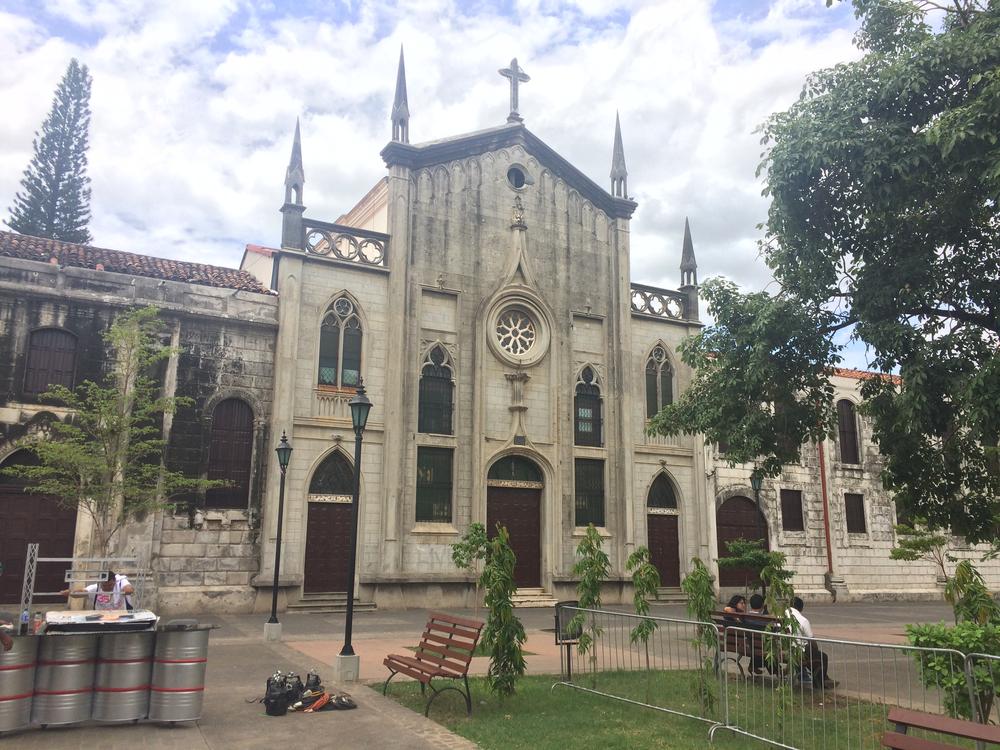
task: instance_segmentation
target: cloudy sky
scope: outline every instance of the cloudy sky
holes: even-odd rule
[[[767,208],[754,173],[761,152],[754,127],[795,100],[807,73],[857,56],[850,40],[857,25],[846,2],[827,9],[825,0],[540,0],[355,2],[204,0],[0,0],[0,102],[0,206],[4,219],[31,153],[32,137],[50,107],[52,94],[71,56],[88,65],[93,76],[90,168],[95,245],[235,267],[247,242],[272,245],[279,241],[282,185],[295,118],[302,117],[307,215],[333,221],[385,174],[379,152],[390,136],[388,121],[399,47],[405,46],[413,143],[502,124],[508,111],[508,83],[495,72],[515,55],[533,80],[521,88],[521,111],[529,128],[601,185],[608,185],[615,111],[620,110],[631,192],[639,204],[632,226],[632,276],[635,281],[676,287],[684,216],[690,217],[701,278],[722,274],[755,289],[768,283],[768,272],[757,258],[756,239]]]

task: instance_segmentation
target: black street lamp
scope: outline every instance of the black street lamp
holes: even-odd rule
[[[359,378],[359,383],[356,394],[349,402],[355,436],[354,479],[350,549],[349,576],[347,595],[347,607],[345,627],[345,641],[339,656],[355,656],[352,644],[353,612],[358,529],[359,521],[359,501],[361,466],[361,452],[363,436],[372,403],[366,396],[363,380]]]
[[[292,450],[284,430],[279,445],[275,450],[278,460],[280,471],[279,498],[273,579],[271,615],[267,623],[274,624],[279,623],[277,616],[277,606],[278,586],[280,566],[285,482],[286,472]]]

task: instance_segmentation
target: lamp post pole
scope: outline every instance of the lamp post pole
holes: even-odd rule
[[[279,445],[276,449],[280,471],[279,490],[279,496],[273,576],[271,612],[265,630],[269,639],[276,640],[280,638],[280,630],[279,621],[277,617],[277,603],[280,568],[283,519],[283,512],[286,472],[292,450],[284,430]]]
[[[359,379],[359,384],[356,395],[349,401],[355,437],[354,479],[352,510],[352,521],[350,543],[349,570],[344,644],[340,652],[340,657],[355,658],[352,642],[355,576],[359,519],[359,504],[363,433],[372,404],[366,395],[363,380]],[[352,662],[352,666],[346,667],[346,672],[353,672],[353,679],[357,679],[357,665]],[[345,670],[345,661],[341,661],[341,668]],[[343,672],[341,677],[351,677]]]
[[[759,467],[755,467],[751,475],[751,484],[754,494],[756,510],[757,537],[763,543],[763,547],[766,551],[768,545],[762,523],[763,515],[760,504],[760,493],[762,485],[763,473]],[[761,581],[763,594],[766,598],[766,586]]]

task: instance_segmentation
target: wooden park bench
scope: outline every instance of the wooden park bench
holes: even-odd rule
[[[773,616],[749,613],[733,613],[717,611],[710,614],[719,635],[719,656],[716,661],[716,671],[721,667],[723,654],[737,666],[741,676],[746,674],[741,662],[742,658],[748,658],[750,664],[765,664],[764,638],[748,632],[725,629],[729,627],[744,628],[760,632],[775,631],[780,630],[780,620]]]
[[[974,722],[899,708],[892,708],[888,715],[888,722],[894,725],[894,731],[886,731],[882,737],[882,745],[893,750],[959,750],[958,746],[907,734],[909,729],[918,729],[946,735],[994,744],[1000,744],[1000,726],[981,724]]]
[[[472,704],[468,678],[468,670],[484,623],[439,612],[431,612],[415,654],[411,656],[389,654],[382,663],[391,671],[382,688],[385,695],[390,681],[397,673],[408,676],[420,682],[422,695],[426,693],[425,688],[429,686],[433,692],[425,706],[426,717],[432,703],[439,694],[448,690],[455,690],[465,697],[467,714],[471,716]],[[431,682],[435,679],[461,680],[464,684],[464,691],[453,683],[439,689]]]

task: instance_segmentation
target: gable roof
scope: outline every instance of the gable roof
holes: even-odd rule
[[[448,162],[516,145],[522,146],[555,174],[576,190],[585,198],[610,216],[618,218],[630,218],[638,205],[632,200],[614,197],[532,133],[519,121],[488,129],[419,144],[391,142],[380,152],[387,166],[399,165],[414,169]]]
[[[49,263],[54,259],[60,265],[154,278],[264,294],[274,294],[248,272],[236,269],[205,264],[181,261],[30,236],[0,230],[0,256]]]

